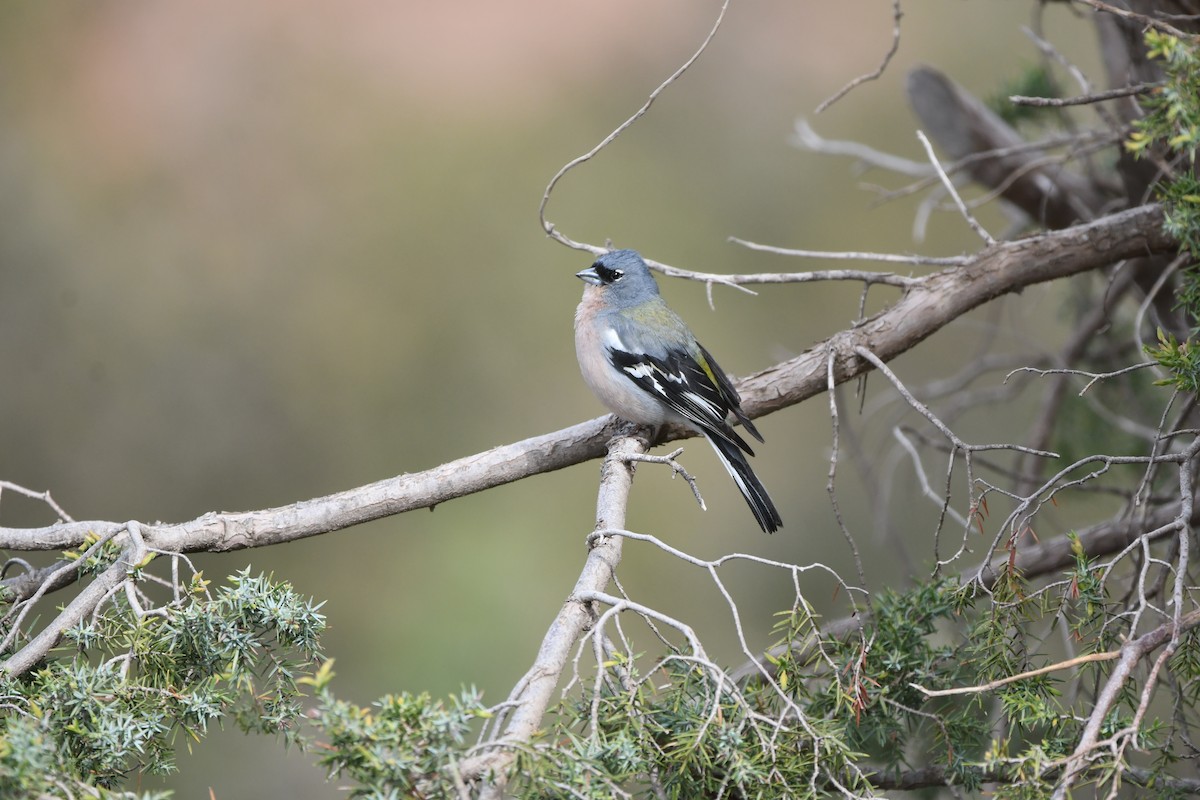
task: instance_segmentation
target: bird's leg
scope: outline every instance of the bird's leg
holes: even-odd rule
[[[614,434],[607,444],[606,449],[611,451],[614,440],[625,438],[635,438],[642,442],[647,449],[655,443],[661,430],[661,426],[654,426],[644,425],[618,419],[618,425]]]

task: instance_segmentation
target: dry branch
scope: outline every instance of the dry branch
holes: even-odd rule
[[[484,796],[502,796],[506,772],[515,758],[515,748],[528,744],[540,726],[560,678],[569,661],[572,648],[596,617],[592,604],[579,598],[602,592],[612,579],[621,558],[623,538],[614,536],[595,538],[578,580],[546,634],[533,665],[516,686],[504,706],[507,723],[499,737],[488,744],[488,751],[460,765],[460,774],[467,782],[487,778]],[[633,476],[632,461],[645,452],[646,444],[636,437],[621,437],[613,441],[603,467],[597,504],[596,531],[624,529],[625,513]]]
[[[870,364],[853,352],[856,345],[867,348],[886,362],[905,352],[968,311],[995,298],[1036,284],[1063,278],[1150,253],[1165,253],[1176,246],[1162,230],[1162,211],[1155,205],[1147,205],[1072,227],[1012,241],[1004,241],[980,251],[968,265],[931,274],[891,306],[852,329],[838,333],[789,360],[747,378],[738,384],[744,407],[753,418],[805,400],[825,389],[824,358],[830,347],[836,352],[835,379],[840,384],[868,371]]]
[[[796,356],[737,383],[745,409],[752,419],[804,401],[826,389],[825,359],[832,350],[834,378],[839,384],[871,369],[870,363],[855,353],[854,347],[865,347],[885,362],[910,349],[969,310],[1005,294],[1033,285],[1104,267],[1125,259],[1169,251],[1175,244],[1162,230],[1162,212],[1157,205],[1147,205],[1066,229],[998,243],[981,251],[964,265],[932,273],[908,289],[896,303],[853,328],[836,334]],[[147,545],[169,553],[218,552],[270,545],[337,531],[365,522],[436,505],[458,497],[597,458],[617,430],[617,419],[607,415],[558,431],[492,449],[416,473],[405,474],[338,493],[275,508],[239,513],[210,513],[186,523],[142,526]],[[0,550],[57,550],[78,547],[90,531],[101,535],[124,526],[123,522],[83,521],[29,529],[0,527]],[[683,429],[667,428],[662,435],[662,442],[692,435]],[[22,575],[0,582],[0,589],[22,581]]]
[[[1075,539],[1082,554],[1092,560],[1121,551],[1143,537],[1156,540],[1178,531],[1182,504],[1178,502],[1156,508],[1141,519],[1110,519],[1077,532]],[[1053,536],[1037,544],[1021,548],[1013,555],[1005,553],[981,567],[966,570],[957,579],[961,583],[978,579],[985,588],[991,588],[1003,570],[1013,568],[1027,580],[1058,573],[1076,563],[1075,542],[1068,536]],[[789,649],[797,651],[796,660],[802,664],[809,658],[816,641],[804,640],[773,647],[757,658],[741,665],[730,673],[735,681],[755,680],[762,673],[773,674],[776,661]],[[870,624],[870,614],[861,612],[852,617],[833,620],[820,625],[820,636],[826,639],[844,639],[858,634]],[[1200,524],[1193,507],[1190,525]]]
[[[919,67],[909,73],[907,85],[909,101],[926,131],[951,158],[958,160],[995,151],[1005,154],[999,157],[974,160],[966,169],[973,180],[990,189],[1001,189],[1001,195],[1031,218],[1052,229],[1063,228],[1079,219],[1091,219],[1105,202],[1089,181],[1066,170],[1040,167],[1045,152],[1029,149],[1020,134],[980,101],[945,75],[929,67]]]
[[[1075,751],[1067,761],[1066,769],[1055,790],[1053,797],[1057,800],[1067,797],[1074,781],[1086,766],[1086,759],[1096,746],[1103,723],[1134,668],[1145,657],[1164,645],[1174,647],[1178,642],[1180,635],[1200,624],[1200,611],[1193,611],[1172,622],[1165,623],[1141,636],[1126,642],[1119,650],[1120,658],[1097,698],[1094,708]]]

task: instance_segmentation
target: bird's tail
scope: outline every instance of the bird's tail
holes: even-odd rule
[[[745,456],[735,443],[716,435],[710,435],[706,431],[705,435],[746,500],[763,532],[773,533],[782,526],[781,517],[765,488],[755,474]]]

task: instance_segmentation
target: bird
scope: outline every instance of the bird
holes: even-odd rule
[[[662,299],[656,280],[639,252],[624,248],[601,254],[591,266],[575,274],[586,284],[574,320],[576,353],[584,382],[609,410],[627,421],[656,428],[668,423],[680,424],[705,436],[739,489],[764,532],[773,533],[783,525],[777,508],[745,457],[754,451],[730,423],[730,416],[759,442],[765,441],[741,407],[741,400],[730,380],[684,322]]]

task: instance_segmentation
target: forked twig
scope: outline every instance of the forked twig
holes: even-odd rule
[[[640,462],[658,464],[666,464],[672,468],[672,479],[677,475],[683,478],[688,484],[701,509],[707,510],[706,504],[700,492],[696,478],[687,471],[677,459],[685,451],[682,446],[669,453],[661,456],[635,452],[627,454],[624,459],[627,463],[634,462]]]

